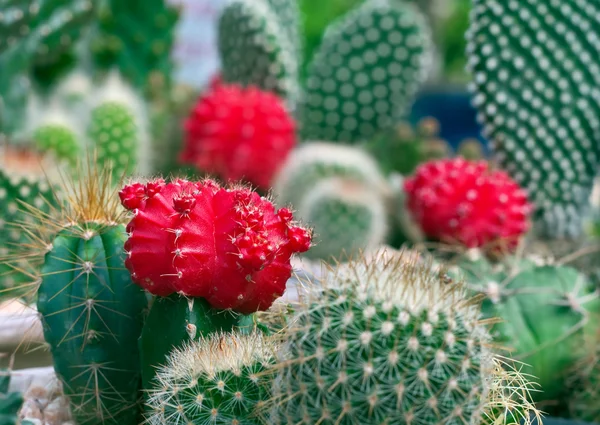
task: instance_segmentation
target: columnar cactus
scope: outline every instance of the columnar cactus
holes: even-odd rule
[[[310,257],[329,260],[338,258],[343,254],[354,254],[361,250],[371,250],[384,242],[388,234],[387,197],[388,185],[372,157],[357,148],[323,143],[310,143],[301,146],[291,154],[275,180],[273,190],[279,205],[294,208],[299,219],[313,226],[315,233],[315,245],[306,255]]]
[[[540,236],[552,238],[575,238],[582,233],[584,217],[589,209],[589,197],[600,162],[600,88],[600,41],[591,35],[590,29],[600,25],[600,5],[590,1],[569,2],[534,0],[526,2],[487,0],[476,0],[473,4],[468,49],[470,70],[473,76],[474,102],[480,113],[480,119],[485,125],[485,134],[493,143],[494,156],[513,178],[527,190],[537,209],[536,215]]]
[[[489,165],[484,161],[469,162],[461,158],[456,158],[428,162],[418,167],[416,173],[404,182],[408,209],[425,235],[432,239],[462,245],[469,248],[482,247],[497,249],[513,250],[529,227],[529,216],[531,207],[524,191],[503,171],[489,169]]]
[[[37,271],[37,305],[44,327],[44,338],[50,347],[57,375],[63,383],[65,394],[69,399],[74,420],[78,423],[129,424],[138,424],[140,412],[138,402],[140,387],[140,373],[138,345],[144,311],[147,307],[147,300],[143,291],[132,283],[128,272],[123,266],[125,254],[122,248],[127,235],[122,220],[122,213],[116,195],[109,189],[112,170],[108,168],[101,171],[91,167],[90,172],[64,189],[69,195],[67,204],[45,215],[30,205],[29,211],[33,217],[42,217],[42,221],[22,230],[31,237],[24,251],[35,264],[41,259],[43,264]],[[36,248],[40,258],[33,258],[30,251]]]
[[[512,350],[512,355],[531,366],[529,370],[543,390],[534,396],[538,400],[564,401],[567,396],[565,383],[572,368],[579,357],[579,348],[585,343],[585,334],[590,330],[597,328],[597,315],[600,310],[598,295],[587,277],[575,269],[538,258],[507,257],[501,263],[493,264],[488,261],[475,250],[457,260],[457,268],[450,274],[465,280],[472,291],[484,295],[483,313],[486,318],[498,317],[503,320],[492,328],[497,342]]]
[[[313,58],[308,70],[307,85],[304,93],[300,112],[302,121],[302,139],[321,140],[352,143],[367,140],[380,131],[395,124],[408,109],[429,68],[431,42],[427,25],[424,18],[414,5],[403,1],[385,0],[365,2],[332,25],[326,32],[321,46]]]
[[[467,299],[464,285],[446,279],[440,271],[418,262],[416,258],[401,253],[384,258],[352,261],[326,273],[319,288],[309,288],[294,309],[294,316],[283,335],[284,344],[276,365],[272,368],[276,373],[271,424],[379,424],[384,423],[457,424],[479,423],[488,408],[495,365],[493,356],[489,350],[490,335],[481,320],[477,303]]]
[[[261,409],[271,397],[269,376],[265,371],[275,362],[275,345],[261,334],[255,333],[245,336],[232,333],[218,333],[208,338],[203,338],[175,350],[169,356],[168,362],[160,368],[154,388],[150,392],[149,404],[153,411],[147,422],[153,425],[169,425],[175,423],[181,423],[199,425],[209,423],[219,425],[237,424],[242,425],[257,425],[262,423],[259,416]]]
[[[298,34],[299,20],[296,1],[291,0],[235,0],[226,5],[219,19],[218,28],[218,48],[220,53],[223,82],[240,84],[244,86],[252,85],[277,94],[287,101],[287,106],[293,110],[299,93],[299,38]]]
[[[274,176],[296,143],[295,122],[286,109],[281,99],[273,93],[266,92],[254,87],[243,87],[239,85],[217,84],[200,98],[190,114],[185,124],[186,131],[185,146],[181,156],[182,162],[194,165],[204,172],[213,173],[224,180],[233,182],[244,180],[264,190],[270,188]]]

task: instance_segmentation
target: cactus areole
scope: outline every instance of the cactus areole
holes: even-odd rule
[[[161,179],[144,184],[136,183],[124,187],[120,193],[122,204],[135,214],[127,227],[130,236],[125,245],[128,256],[126,266],[131,273],[133,281],[155,295],[164,296],[176,293],[190,297],[203,297],[215,309],[230,309],[245,314],[269,308],[275,299],[282,295],[292,270],[290,259],[294,253],[307,251],[311,243],[311,232],[293,224],[290,210],[283,208],[277,211],[271,202],[245,187],[224,188],[209,180],[196,182],[178,179],[168,183]]]

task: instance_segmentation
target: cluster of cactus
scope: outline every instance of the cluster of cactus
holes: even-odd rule
[[[279,205],[294,208],[299,219],[312,225],[315,232],[315,246],[304,255],[310,258],[330,260],[338,258],[342,253],[355,254],[361,250],[370,250],[377,247],[386,240],[388,230],[387,183],[377,164],[372,157],[357,148],[332,144],[315,142],[304,144],[292,152],[276,177],[273,189]]]

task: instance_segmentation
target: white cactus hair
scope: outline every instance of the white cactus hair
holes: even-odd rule
[[[113,70],[108,75],[102,84],[98,86],[92,94],[89,104],[90,111],[105,103],[112,102],[122,104],[128,107],[133,114],[139,135],[138,143],[139,149],[137,174],[143,176],[147,176],[150,172],[153,159],[152,154],[150,131],[150,122],[147,109],[143,98],[125,80],[117,70]]]

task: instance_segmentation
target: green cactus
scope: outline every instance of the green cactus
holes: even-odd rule
[[[303,55],[302,38],[301,40],[302,26],[300,21],[301,15],[300,8],[298,0],[266,0],[272,10],[277,16],[282,29],[286,32],[287,37],[293,48],[293,55],[300,61]]]
[[[485,158],[486,156],[483,145],[479,140],[475,139],[466,139],[461,141],[457,149],[457,155],[462,157],[468,160],[480,160]]]
[[[310,224],[315,233],[315,245],[304,255],[308,258],[331,260],[336,260],[344,254],[349,255],[354,255],[360,251],[369,251],[380,246],[385,240],[388,232],[385,199],[371,188],[361,182],[348,178],[334,178],[320,180],[306,195],[297,208],[296,214],[305,222]]]
[[[498,317],[503,320],[492,329],[498,342],[511,349],[515,358],[531,366],[531,372],[543,390],[536,395],[536,400],[565,402],[566,381],[570,370],[578,359],[578,349],[586,339],[588,333],[597,327],[596,315],[600,310],[598,295],[587,277],[576,269],[539,258],[505,257],[501,263],[493,263],[487,260],[476,251],[472,251],[467,255],[460,257],[451,275],[465,279],[471,290],[486,297],[482,310],[486,318]]]
[[[369,1],[359,6],[328,28],[320,48],[313,58],[309,67],[307,81],[300,112],[302,121],[301,135],[303,139],[353,143],[368,140],[379,132],[395,124],[406,112],[425,77],[429,66],[431,42],[426,22],[413,4],[396,1]]]
[[[275,346],[259,332],[244,336],[234,333],[218,333],[209,338],[202,338],[173,351],[169,356],[168,362],[159,369],[155,386],[150,392],[149,405],[153,410],[148,423],[159,425],[167,425],[178,423],[193,425],[211,424],[218,425],[261,425],[260,417],[261,407],[271,398],[269,377],[266,373],[267,368],[274,363]]]
[[[251,316],[246,316],[230,311],[215,310],[202,298],[187,298],[177,294],[166,297],[158,297],[154,298],[143,328],[139,344],[142,368],[142,384],[144,389],[149,390],[152,386],[158,367],[165,364],[170,352],[203,337],[207,337],[214,333],[236,330],[243,332],[251,331],[253,320]],[[164,319],[169,316],[169,320]]]
[[[70,127],[56,123],[49,123],[39,127],[34,131],[33,140],[38,150],[44,153],[52,153],[58,160],[65,160],[70,166],[75,166],[80,157],[82,148],[79,143],[76,133]]]
[[[417,258],[400,253],[370,261],[352,261],[326,273],[319,288],[314,287],[301,296],[291,324],[282,336],[286,342],[274,370],[278,372],[275,380],[273,404],[276,408],[270,423],[318,424],[377,424],[390,423],[451,424],[479,423],[498,399],[493,389],[495,361],[488,347],[490,336],[480,317],[479,305],[465,297],[465,286],[444,278],[440,271],[418,262]]]
[[[291,39],[293,30],[298,24],[297,19],[292,19],[294,14],[283,17],[282,12],[285,8],[285,4],[292,1],[269,0],[280,7],[274,8],[265,0],[235,0],[227,5],[220,16],[218,26],[218,48],[221,60],[221,76],[224,82],[254,85],[265,90],[273,91],[287,100],[289,106],[293,109],[299,93],[298,70],[298,42]]]
[[[21,203],[27,203],[35,206],[41,211],[47,213],[57,202],[54,191],[41,166],[43,158],[29,151],[5,147],[2,153],[0,172],[0,295],[4,296],[8,290],[13,295],[17,295],[14,291],[21,293],[20,285],[29,279],[27,265],[22,261],[9,264],[2,260],[8,257],[14,248],[27,242],[27,237],[16,225],[32,219],[24,212]]]
[[[530,194],[530,198],[537,207],[536,218],[539,235],[546,238],[577,238],[583,232],[583,221],[589,210],[589,198],[600,161],[600,105],[597,100],[600,81],[600,42],[589,35],[591,30],[600,24],[600,5],[592,1],[564,2],[540,0],[524,2],[506,2],[494,0],[474,0],[468,39],[469,69],[474,79],[472,89],[481,120],[485,125],[484,133],[492,143],[495,158]]]
[[[143,316],[147,306],[147,299],[143,289],[132,283],[129,273],[124,266],[125,256],[123,244],[127,237],[118,197],[111,188],[112,169],[108,168],[101,169],[93,163],[75,180],[67,181],[61,190],[68,195],[68,202],[44,214],[32,205],[27,207],[31,217],[41,218],[30,226],[24,225],[21,230],[28,236],[28,243],[13,252],[13,259],[25,255],[38,272],[34,277],[37,308],[41,316],[45,340],[50,347],[56,372],[69,399],[74,421],[79,424],[126,424],[137,425],[141,411],[138,402],[140,397],[141,381],[137,340],[141,334]]]
[[[581,421],[593,423],[597,423],[600,419],[600,356],[599,333],[591,337],[578,351],[582,359],[571,369],[571,377],[568,381],[568,386],[571,396],[569,400],[569,410],[571,418]]]
[[[434,119],[423,119],[414,131],[409,124],[399,124],[393,129],[384,131],[365,143],[364,148],[376,158],[383,171],[387,174],[395,172],[405,176],[412,174],[419,164],[429,161],[452,156],[451,146],[444,140],[438,137],[439,124]]]
[[[11,374],[9,370],[0,370],[0,425],[16,425],[18,422],[18,414],[23,404],[24,399],[22,394],[17,392],[9,392],[9,387],[11,378]],[[20,425],[27,425],[23,421]]]
[[[95,65],[101,70],[109,71],[117,67],[121,73],[134,87],[148,95],[170,85],[174,66],[171,54],[175,41],[175,28],[179,20],[180,11],[166,0],[149,0],[144,2],[112,0],[108,0],[101,9],[99,15],[99,29],[93,36],[90,46]]]

